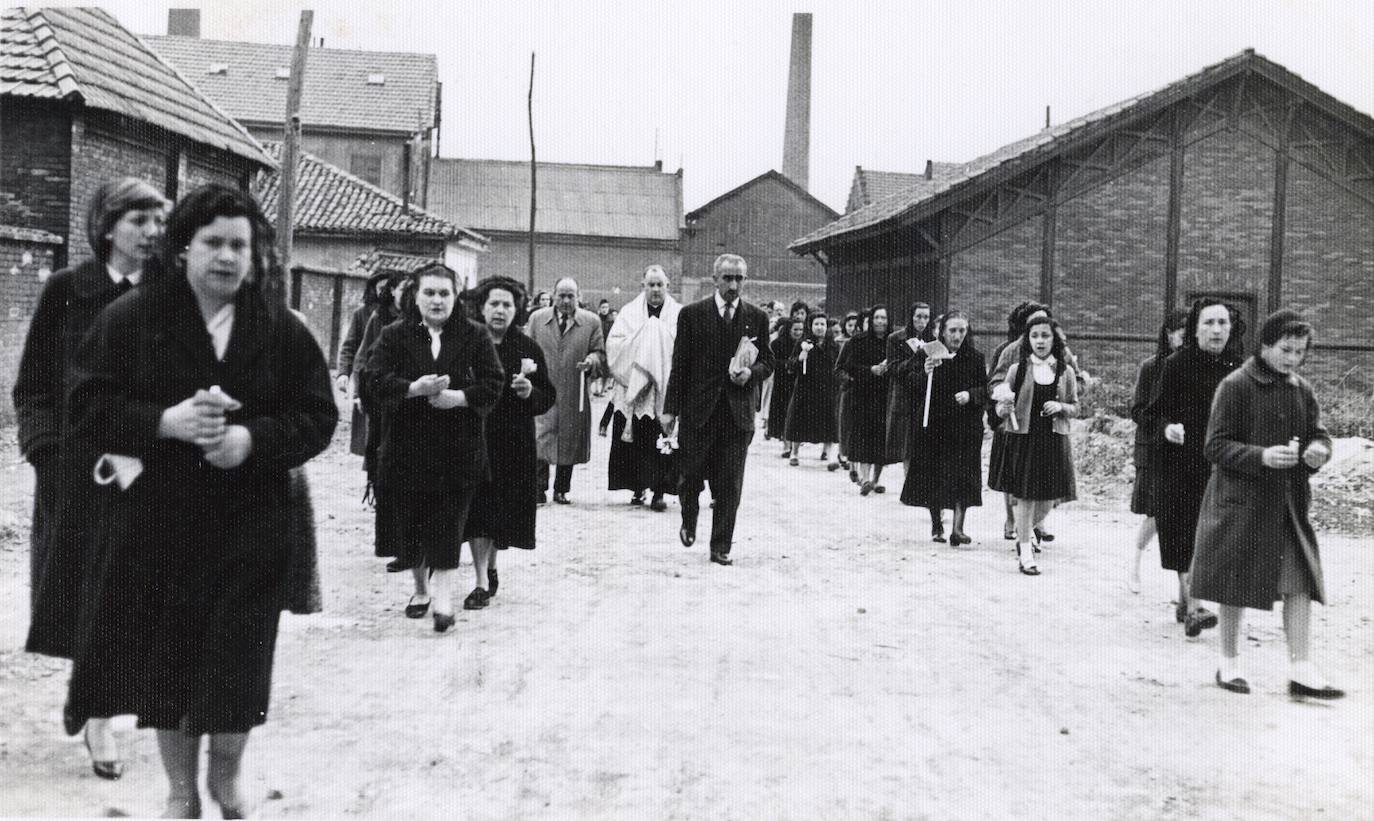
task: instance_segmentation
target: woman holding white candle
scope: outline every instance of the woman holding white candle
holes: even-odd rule
[[[798,452],[801,443],[822,443],[821,461],[828,461],[830,449],[838,437],[835,408],[836,382],[834,367],[837,355],[837,346],[830,334],[827,315],[817,312],[808,316],[806,333],[797,345],[786,365],[795,378],[783,437],[791,447],[790,465],[799,465]]]

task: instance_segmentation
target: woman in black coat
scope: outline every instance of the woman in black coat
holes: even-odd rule
[[[1153,397],[1147,411],[1154,423],[1155,511],[1162,567],[1179,575],[1179,600],[1174,614],[1190,638],[1217,624],[1216,615],[1199,606],[1189,593],[1188,579],[1201,502],[1212,468],[1203,451],[1210,410],[1217,385],[1241,364],[1235,343],[1240,337],[1235,310],[1220,300],[1208,297],[1195,301],[1189,312],[1182,346],[1165,360]]]
[[[886,491],[878,482],[886,462],[886,419],[888,384],[885,374],[887,369],[885,340],[889,323],[887,307],[875,306],[869,312],[869,329],[860,333],[848,342],[841,351],[836,366],[837,373],[846,375],[848,382],[846,403],[849,422],[845,452],[859,478],[861,495]]]
[[[235,188],[209,184],[186,195],[169,216],[164,263],[169,275],[106,308],[83,343],[70,399],[74,429],[103,454],[101,472],[114,486],[94,544],[95,561],[84,585],[65,718],[70,733],[92,716],[134,713],[143,727],[154,727],[171,787],[167,815],[198,818],[197,774],[202,734],[210,736],[208,789],[225,817],[242,817],[247,808],[236,782],[249,729],[266,721],[279,613],[286,600],[292,523],[288,472],[326,448],[338,418],[325,358],[310,332],[277,298],[270,297],[262,246],[270,245],[272,228],[251,196]]]
[[[784,448],[781,454],[782,458],[789,458],[793,452],[792,443],[785,440],[785,427],[787,413],[795,381],[795,375],[784,367],[779,367],[774,371],[767,423],[768,436],[784,440]],[[783,318],[778,335],[770,344],[775,363],[786,363],[803,336],[804,321],[793,318]]]
[[[484,327],[468,320],[463,309],[456,310],[457,280],[454,271],[437,263],[414,272],[416,315],[386,326],[366,363],[362,379],[368,394],[385,409],[388,419],[378,453],[378,478],[391,498],[403,565],[413,571],[416,591],[405,609],[407,617],[418,618],[432,610],[435,632],[444,632],[455,623],[452,608],[452,571],[457,568],[470,504],[478,486],[490,479],[482,418],[499,399],[505,378],[491,338]]]
[[[914,355],[907,386],[912,405],[909,412],[910,426],[907,442],[913,453],[900,498],[904,504],[929,508],[932,525],[932,539],[942,541],[942,510],[953,510],[949,543],[956,546],[973,541],[963,532],[966,508],[981,505],[982,470],[983,408],[987,397],[985,360],[971,342],[969,320],[961,311],[952,311],[940,317],[937,336],[954,355],[950,360],[931,360],[922,351]],[[928,374],[931,382],[929,426],[924,425]]]
[[[910,396],[906,383],[906,372],[900,369],[914,354],[912,348],[907,344],[909,339],[930,340],[931,308],[926,302],[914,302],[909,310],[907,324],[889,335],[886,342],[887,377],[889,382],[889,400],[887,414],[886,463],[891,464],[906,461],[906,441],[910,403]]]
[[[1267,318],[1260,332],[1260,351],[1219,385],[1208,424],[1204,454],[1215,467],[1204,494],[1191,573],[1191,593],[1220,604],[1220,663],[1215,679],[1218,685],[1233,692],[1249,693],[1249,686],[1238,666],[1238,637],[1243,607],[1271,609],[1274,600],[1283,600],[1283,620],[1290,660],[1289,696],[1337,700],[1345,693],[1331,685],[1309,657],[1310,610],[1312,601],[1326,601],[1316,535],[1308,517],[1310,499],[1309,476],[1331,459],[1331,441],[1319,420],[1319,407],[1310,385],[1296,373],[1307,356],[1313,328],[1292,310],[1279,310]]]
[[[30,587],[31,618],[26,650],[70,659],[78,609],[77,598],[86,566],[90,530],[98,520],[105,493],[94,484],[91,471],[99,454],[71,433],[66,392],[80,342],[105,306],[136,286],[156,278],[167,204],[159,192],[146,182],[130,177],[100,184],[87,210],[86,231],[94,259],[55,273],[46,282],[31,319],[13,390],[21,452],[35,468],[34,510],[31,527]],[[124,768],[106,716],[89,720],[85,739],[97,777],[119,779]]]
[[[485,419],[485,437],[491,479],[479,486],[464,530],[472,552],[476,586],[464,609],[480,609],[497,591],[499,583],[495,551],[514,547],[533,550],[536,545],[537,495],[541,487],[538,481],[534,418],[548,411],[556,401],[555,389],[549,377],[542,349],[518,329],[525,319],[525,291],[514,279],[494,276],[479,283],[470,296],[491,336],[506,379],[500,397]]]
[[[834,369],[838,348],[830,334],[828,319],[825,314],[817,312],[808,317],[806,332],[787,361],[787,368],[794,378],[793,390],[789,405],[784,434],[791,448],[790,465],[799,465],[798,452],[801,443],[822,443],[821,461],[828,461],[830,448],[838,439],[836,408],[837,387]]]
[[[1164,362],[1170,354],[1182,345],[1188,312],[1181,309],[1171,311],[1159,331],[1155,353],[1140,363],[1131,408],[1131,416],[1136,425],[1133,454],[1135,473],[1130,511],[1144,517],[1137,532],[1136,543],[1127,579],[1128,588],[1133,593],[1140,593],[1140,565],[1143,554],[1156,532],[1154,509],[1155,470],[1151,457],[1153,452],[1152,441],[1155,433],[1154,420],[1149,416],[1148,410]]]

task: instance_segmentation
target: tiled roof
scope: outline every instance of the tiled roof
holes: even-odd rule
[[[1303,95],[1318,102],[1323,108],[1367,133],[1374,133],[1374,120],[1316,88],[1288,70],[1250,50],[1246,51],[1157,90],[1139,95],[1103,109],[1046,129],[965,164],[947,178],[934,180],[933,185],[896,193],[852,212],[792,243],[789,248],[796,253],[807,253],[824,241],[900,218],[919,218],[939,210],[975,188],[985,176],[995,171],[1015,172],[1032,166],[1046,156],[1053,156],[1066,142],[1106,131],[1147,111],[1162,108],[1250,68],[1301,91]]]
[[[79,101],[90,107],[110,111],[158,126],[201,143],[223,149],[266,165],[270,162],[255,140],[241,126],[219,109],[108,13],[98,8],[36,8],[14,7],[0,12],[0,96]]]
[[[958,174],[962,168],[961,163],[935,162],[929,162],[932,174],[931,178],[927,178],[924,173],[914,173],[875,171],[856,166],[846,213],[901,192],[907,192],[920,187],[930,188],[934,182]]]
[[[437,87],[437,62],[434,55],[313,48],[308,51],[302,98],[302,126],[387,131],[409,134],[435,126]],[[284,118],[287,84],[285,71],[289,71],[294,46],[214,40],[178,36],[150,35],[142,39],[235,118],[253,124],[280,124]],[[211,67],[224,67],[222,72],[211,73]]]
[[[435,256],[427,256],[401,252],[377,250],[375,249],[359,256],[347,273],[357,276],[369,277],[378,272],[396,272],[409,274],[423,267],[443,260]]]
[[[831,220],[839,215],[827,205],[816,198],[804,188],[786,176],[775,170],[770,170],[720,195],[686,215],[688,221],[696,219],[718,204],[734,196],[765,180],[772,179],[790,189],[800,197],[812,203],[826,213]]]
[[[654,166],[642,167],[538,163],[537,233],[671,240],[677,240],[683,223],[681,175],[664,173]],[[530,173],[529,162],[435,158],[432,165],[428,202],[430,207],[447,218],[480,231],[529,231]]]
[[[487,238],[413,205],[406,211],[400,198],[306,152],[301,152],[297,170],[296,210],[294,217],[296,230],[320,233],[384,233],[439,237],[463,237],[484,245]],[[275,219],[280,179],[279,171],[261,177],[254,192],[269,216]],[[264,147],[275,161],[280,158],[281,143],[263,142]]]

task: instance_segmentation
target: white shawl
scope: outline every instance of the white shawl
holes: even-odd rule
[[[658,317],[649,316],[646,296],[642,292],[621,308],[606,340],[609,367],[616,382],[612,402],[629,420],[639,416],[661,416],[681,305],[670,295],[665,295],[665,302]]]

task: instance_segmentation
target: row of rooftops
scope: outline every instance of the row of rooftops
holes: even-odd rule
[[[276,169],[279,146],[258,142],[243,125],[279,123],[285,108],[285,84],[279,76],[291,59],[291,46],[207,40],[181,36],[135,36],[99,8],[7,8],[0,17],[0,96],[67,100],[129,116]],[[481,234],[528,231],[530,190],[528,162],[434,158],[430,169],[429,210],[404,205],[398,198],[306,153],[299,172],[299,226],[320,232],[405,233],[484,240]],[[1322,92],[1284,68],[1248,50],[1164,87],[1041,131],[967,163],[927,163],[924,173],[910,174],[856,169],[845,215],[790,245],[796,253],[807,253],[836,238],[936,208],[994,171],[1027,162],[1064,144],[1242,71],[1255,71],[1298,90],[1324,110],[1366,134],[1374,134],[1371,118]],[[302,123],[325,127],[414,133],[437,124],[440,110],[435,56],[312,48],[308,59]],[[666,175],[658,164],[646,167],[539,163],[539,231],[545,233],[675,241],[684,226],[681,171]],[[274,204],[275,174],[259,186],[259,195]],[[695,214],[749,186],[753,180],[695,210]]]

